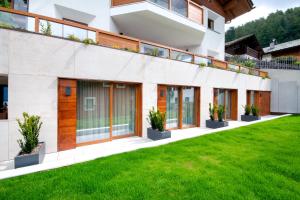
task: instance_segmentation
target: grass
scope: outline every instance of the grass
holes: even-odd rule
[[[276,199],[300,199],[300,116],[296,115],[279,119],[196,138],[182,141],[158,147],[145,149],[99,159],[71,166],[0,181],[0,199],[169,199]]]

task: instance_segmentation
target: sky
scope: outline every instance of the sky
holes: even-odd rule
[[[252,0],[254,4],[255,8],[251,11],[231,21],[231,23],[225,25],[225,29],[227,30],[232,26],[236,27],[240,25],[244,24],[250,21],[261,18],[262,17],[267,17],[270,13],[275,12],[277,11],[275,10],[280,10],[284,11],[288,9],[288,8],[299,7],[300,5],[300,0]]]

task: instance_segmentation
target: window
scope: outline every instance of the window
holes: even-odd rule
[[[209,18],[208,19],[208,28],[212,30],[215,30],[214,26],[215,24],[214,25],[214,20],[213,20]]]
[[[14,0],[13,3],[14,5],[13,6],[15,10],[18,10],[28,12],[28,9],[29,5],[28,7],[29,3],[28,0]]]
[[[8,81],[7,77],[1,77],[0,75],[0,120],[3,120],[8,119],[8,85]]]
[[[85,97],[84,110],[87,111],[94,111],[96,107],[96,97]]]

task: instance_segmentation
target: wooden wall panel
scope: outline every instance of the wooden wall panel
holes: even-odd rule
[[[77,80],[59,79],[58,84],[58,151],[61,151],[71,149],[76,147],[76,110],[77,88]],[[67,96],[65,92],[66,87],[70,87],[71,89],[71,95]]]
[[[227,69],[227,62],[223,61],[216,60],[212,60],[212,65],[218,68],[223,69]]]
[[[127,4],[140,2],[145,0],[112,0],[112,6],[117,6]]]
[[[158,85],[157,94],[157,109],[162,112],[166,112],[167,96],[167,86]]]
[[[238,120],[238,90],[230,90],[231,100],[231,119],[234,120]]]
[[[143,111],[142,106],[142,100],[143,102],[142,95],[143,97],[142,92],[142,84],[136,86],[136,129],[135,131],[137,136],[143,137],[142,136],[142,124],[143,122],[142,109]]]
[[[195,125],[198,127],[200,127],[200,123],[201,111],[201,89],[198,87],[196,87],[195,90],[195,111],[196,109],[195,114]]]
[[[138,51],[139,47],[139,43],[138,41],[125,38],[123,38],[113,35],[102,33],[98,33],[98,44],[101,45],[114,48],[122,49],[126,49],[134,51]]]
[[[189,19],[190,19],[200,24],[203,24],[203,9],[195,4],[194,5],[191,1],[189,4],[188,15]]]

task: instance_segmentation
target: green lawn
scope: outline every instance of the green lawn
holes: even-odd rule
[[[145,149],[113,156],[58,169],[0,181],[0,199],[157,199],[161,200],[178,199],[292,199],[300,199],[300,116],[291,116],[267,122],[182,141],[154,148]]]

